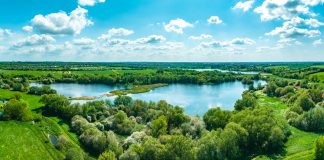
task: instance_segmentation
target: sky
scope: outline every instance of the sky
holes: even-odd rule
[[[0,61],[72,61],[93,62],[125,62],[148,61],[161,62],[243,62],[324,61],[324,37],[322,33],[324,29],[324,0],[23,0],[11,0],[2,2],[0,6]]]

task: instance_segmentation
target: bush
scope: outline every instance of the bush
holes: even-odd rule
[[[315,145],[315,154],[316,160],[324,160],[324,136],[322,136],[316,140]]]
[[[219,108],[215,108],[207,111],[204,116],[203,119],[206,125],[206,128],[209,130],[211,130],[219,128],[224,128],[225,126],[228,122],[231,117],[231,112],[229,111],[223,111]]]
[[[166,117],[165,116],[161,116],[157,119],[152,121],[151,128],[151,133],[153,137],[160,137],[158,136],[162,135],[166,134],[168,126],[167,123]]]
[[[15,120],[22,120],[22,121],[30,119],[30,116],[28,107],[28,103],[22,100],[12,99],[11,98],[3,107],[4,112],[4,116],[6,119]]]
[[[303,130],[310,131],[324,131],[324,108],[319,106],[309,111],[305,112],[296,119],[292,124],[293,125],[298,128]]]
[[[104,152],[99,156],[98,160],[117,160],[114,152],[113,152],[109,150]]]

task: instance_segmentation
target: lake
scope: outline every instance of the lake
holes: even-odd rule
[[[184,108],[186,113],[192,115],[203,115],[209,108],[219,107],[225,110],[233,110],[235,102],[240,99],[243,92],[248,89],[248,85],[244,85],[238,81],[233,82],[228,82],[220,84],[210,85],[181,84],[173,84],[163,87],[157,88],[151,91],[146,93],[134,94],[128,95],[135,99],[139,99],[147,101],[152,101],[156,102],[160,100],[165,100],[169,103],[173,105],[178,105]],[[58,93],[69,97],[94,96],[99,96],[101,95],[117,89],[123,89],[123,86],[112,86],[96,84],[71,84],[64,83],[60,84],[51,84],[50,86],[54,89],[58,91]],[[264,84],[267,82],[263,81],[255,81],[255,86],[259,83]],[[116,97],[106,97],[100,99],[107,99],[112,100]],[[73,103],[79,102],[83,103],[87,101],[73,101]]]

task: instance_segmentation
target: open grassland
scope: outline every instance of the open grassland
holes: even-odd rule
[[[318,80],[323,83],[324,83],[324,72],[321,72],[317,73],[309,75],[310,78],[314,76],[317,76]]]
[[[64,157],[48,140],[47,134],[40,130],[37,125],[34,125],[30,122],[26,122],[2,121],[0,124],[0,159],[5,160],[14,160],[12,159],[19,160],[29,159],[42,160],[48,160],[63,159]]]
[[[292,133],[288,140],[285,144],[285,148],[283,153],[279,155],[274,155],[273,157],[261,156],[255,159],[261,160],[272,159],[298,160],[313,160],[314,158],[314,143],[317,138],[324,134],[310,132],[306,132],[298,129],[294,127],[290,126],[290,129]],[[289,107],[285,104],[278,98],[269,97],[264,94],[261,92],[257,92],[259,106],[264,107],[270,107],[274,109],[276,113],[280,116],[284,116],[285,110]]]
[[[15,96],[13,95],[18,93],[22,95],[22,99],[26,101],[27,103],[28,101],[29,107],[32,110],[37,109],[43,106],[41,105],[43,104],[39,103],[40,97],[38,96],[30,95],[25,93],[19,92],[10,91],[6,90],[0,89],[0,100],[6,100],[12,98],[13,96]]]

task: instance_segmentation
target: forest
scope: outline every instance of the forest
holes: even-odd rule
[[[31,130],[35,136],[28,136],[28,142],[42,147],[40,154],[46,147],[42,157],[35,157],[31,158],[78,160],[83,159],[116,160],[207,160],[268,159],[324,159],[324,64],[312,63],[236,63],[232,64],[222,63],[77,63],[42,62],[35,63],[8,63],[0,63],[0,132],[0,140],[10,147],[22,148],[27,142],[23,140],[18,140],[19,135],[13,130]],[[59,93],[48,85],[55,83],[68,83],[143,86],[158,84],[177,84],[214,85],[238,80],[249,87],[235,103],[232,110],[225,110],[218,106],[211,107],[203,116],[186,114],[182,106],[173,105],[164,100],[156,102],[134,99],[126,94],[118,94],[114,100],[95,100],[84,103],[72,103],[71,99]],[[214,70],[201,72],[192,69],[218,69],[232,71],[256,71],[258,74],[244,74]],[[18,158],[8,150],[0,151],[0,157],[8,156],[12,159]],[[36,146],[32,145],[31,150],[19,152],[19,156],[36,156],[31,153]],[[253,86],[253,80],[266,80],[266,85]],[[9,141],[12,137],[17,139],[17,147]],[[44,86],[29,86],[32,82],[42,83]]]

